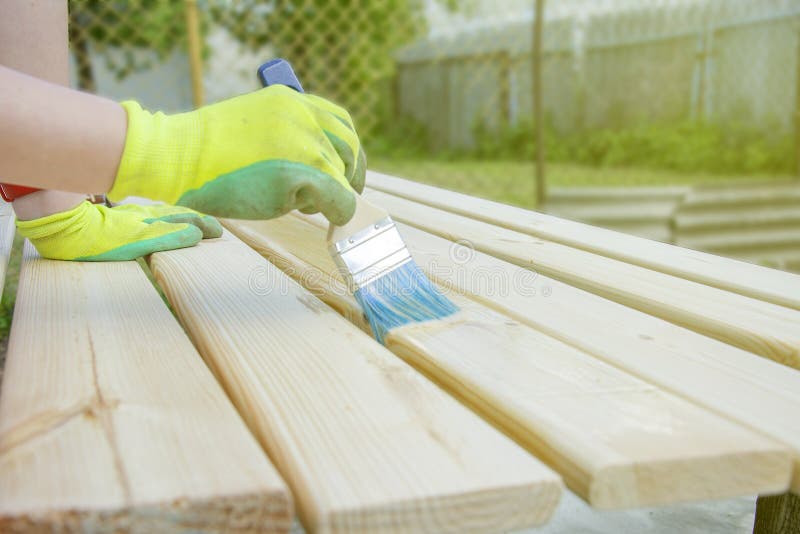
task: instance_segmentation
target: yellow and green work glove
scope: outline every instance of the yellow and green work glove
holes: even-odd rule
[[[116,179],[108,197],[116,201],[128,196],[146,197],[196,209],[217,216],[247,219],[269,219],[297,209],[305,213],[320,212],[335,224],[342,225],[351,218],[355,209],[355,192],[363,190],[366,167],[366,159],[349,114],[343,109],[319,97],[298,92],[281,85],[275,85],[186,113],[169,115],[144,111],[136,102],[123,102],[129,121],[126,142]]]
[[[122,205],[111,208],[84,201],[73,209],[33,220],[17,221],[17,227],[21,235],[28,238],[42,256],[51,259],[86,261],[114,261],[131,260],[153,252],[176,249],[195,245],[203,238],[219,237],[222,233],[222,227],[216,219],[184,207],[164,205]]]

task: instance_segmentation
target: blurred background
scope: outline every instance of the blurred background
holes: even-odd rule
[[[135,98],[152,110],[179,111],[256,89],[255,67],[276,55],[291,60],[306,89],[331,99],[350,109],[368,153],[372,169],[663,241],[785,269],[800,270],[800,144],[798,135],[800,91],[800,0],[130,0],[69,0],[74,85],[118,99]]]

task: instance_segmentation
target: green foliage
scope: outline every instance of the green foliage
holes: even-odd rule
[[[331,99],[348,109],[354,117],[356,125],[362,133],[372,132],[379,119],[375,109],[389,97],[390,87],[386,82],[393,76],[395,68],[394,54],[397,49],[425,32],[426,26],[424,15],[425,0],[281,0],[243,0],[236,2],[211,0],[210,11],[213,21],[227,29],[238,41],[256,52],[269,44],[276,55],[288,59],[307,90]],[[438,0],[451,7],[451,0]]]
[[[5,298],[1,304],[0,302],[0,339],[4,340],[7,339],[10,331],[11,321],[13,310],[13,304],[6,303]]]
[[[376,129],[376,133],[365,138],[364,142],[367,153],[403,159],[428,154],[429,140],[429,134],[425,126],[411,118],[403,118],[398,120],[382,122]]]
[[[691,121],[673,123],[653,124],[616,129],[600,129],[560,136],[550,125],[545,127],[545,152],[547,161],[579,164],[593,167],[616,168],[622,167],[660,169],[685,173],[741,174],[788,174],[794,171],[795,160],[793,138],[776,127],[769,132],[739,123],[730,123],[722,125]],[[367,146],[371,154],[380,158],[416,158],[444,160],[489,160],[526,161],[535,159],[535,141],[534,128],[530,122],[521,122],[499,130],[489,128],[480,122],[473,127],[474,149],[435,151],[430,148],[428,131],[424,126],[408,119],[403,119],[393,124],[386,124]]]
[[[177,0],[138,0],[134,1],[108,0],[69,0],[70,28],[70,38],[75,54],[88,54],[87,43],[91,42],[94,50],[103,53],[107,66],[120,79],[133,72],[151,67],[154,60],[140,54],[134,54],[134,49],[154,51],[156,60],[162,60],[178,46],[186,42],[186,28],[184,14],[184,3]],[[110,54],[112,48],[122,48],[122,53]],[[83,80],[90,85],[94,80]]]
[[[738,173],[787,173],[793,170],[794,155],[791,135],[765,134],[763,130],[737,123],[721,125],[695,121],[666,124],[653,124],[617,129],[597,129],[569,135],[558,135],[550,126],[545,129],[545,151],[548,161],[570,162],[603,167],[645,167],[687,172]],[[468,151],[468,155],[489,159],[533,159],[535,152],[534,129],[530,123],[521,123],[497,132],[480,125],[473,130],[477,148]]]

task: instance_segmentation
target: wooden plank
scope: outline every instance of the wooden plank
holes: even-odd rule
[[[616,224],[611,227],[616,231],[650,240],[654,240],[664,242],[671,242],[673,238],[671,230],[667,220],[661,223],[653,224],[652,223],[642,224],[637,223],[627,224]]]
[[[691,190],[691,187],[681,186],[626,187],[620,186],[604,186],[600,187],[560,187],[548,188],[548,203],[551,198],[555,202],[575,203],[580,202],[592,203],[616,200],[629,200],[633,201],[640,200],[645,202],[652,201],[661,201],[676,202]],[[373,172],[373,176],[381,174]]]
[[[10,204],[0,200],[0,298],[2,295],[6,271],[12,247],[15,228],[14,215]]]
[[[542,523],[552,515],[561,491],[557,475],[462,406],[231,235],[201,243],[197,247],[152,255],[151,266],[190,335],[293,490],[304,527],[314,532],[423,532],[502,531]]]
[[[724,416],[771,436],[792,448],[795,463],[792,490],[800,493],[800,419],[794,415],[800,412],[800,373],[742,350],[563,283],[405,225],[400,224],[401,231],[418,264],[433,278],[453,292],[465,295],[514,319],[544,332],[632,374]],[[299,248],[291,243],[309,241],[315,233],[301,226],[280,231],[281,219],[270,223],[270,245],[258,247],[260,251],[275,250],[275,256],[289,258],[283,250],[288,247],[302,255],[308,263],[318,266],[329,260],[323,250],[314,246]],[[247,223],[236,226],[247,241],[256,246],[264,233],[259,225]],[[318,291],[323,291],[319,281],[330,280],[324,276],[305,276],[309,280],[316,280]],[[312,218],[305,219],[323,228],[325,224]],[[341,288],[334,288],[333,296],[343,295]],[[295,274],[305,272],[305,268],[293,267]],[[346,307],[343,300],[337,307]]]
[[[777,249],[786,253],[796,252],[800,251],[800,225],[790,223],[784,226],[776,227],[758,227],[734,229],[730,231],[720,231],[697,233],[682,233],[675,236],[679,245],[698,249],[728,253],[742,252],[746,254],[756,254],[760,251],[764,254]]]
[[[793,226],[797,228],[800,223],[800,203],[796,203],[789,206],[759,206],[746,210],[726,210],[710,208],[699,212],[693,211],[679,212],[675,214],[675,229],[687,235],[696,233],[709,232],[716,230],[723,230],[732,231],[740,229],[767,226]]]
[[[678,324],[795,368],[800,368],[800,312],[726,291],[531,236],[437,209],[383,193],[372,191],[364,194],[370,201],[388,210],[393,218],[452,240],[468,240],[476,249],[502,259]]]
[[[792,447],[795,457],[794,489],[800,492],[800,419],[793,414],[800,413],[800,373],[737,348],[552,279],[529,271],[480,252],[461,249],[449,241],[408,226],[400,225],[405,239],[423,269],[451,289],[460,292],[472,292],[477,300],[524,323],[550,334],[607,362],[705,407],[773,437]],[[480,281],[486,279],[486,273],[491,273],[491,279],[513,284],[517,291],[505,290],[501,284],[483,291]]]
[[[454,296],[463,311],[449,319],[400,328],[389,334],[387,346],[560,472],[570,487],[598,508],[639,506],[746,493],[745,487],[764,475],[752,473],[750,481],[740,478],[744,464],[771,472],[761,481],[769,485],[787,485],[791,462],[768,441],[600,361],[579,350],[462,297]],[[314,280],[313,287],[326,300],[352,317],[358,317],[356,300],[339,290],[341,281],[325,248],[325,226],[317,227],[289,216],[273,221],[226,221],[241,237],[301,281]]]
[[[703,210],[710,208],[720,208],[725,205],[730,209],[734,210],[756,206],[771,205],[775,206],[782,204],[793,205],[800,201],[800,186],[795,179],[781,182],[753,182],[739,186],[729,185],[723,188],[716,186],[696,188],[688,193],[684,200],[682,209]]]
[[[13,247],[15,228],[15,219],[13,210],[11,204],[0,200],[0,298],[5,290],[5,280]],[[7,338],[0,341],[0,383],[2,383],[3,370],[8,339]],[[12,291],[16,288],[11,287]]]
[[[548,205],[548,213],[562,217],[588,222],[597,225],[607,226],[642,223],[655,223],[668,224],[676,205],[672,203],[638,201],[634,200],[626,203],[622,202],[611,201],[600,204],[587,204],[581,203],[552,206]]]
[[[0,402],[0,532],[40,531],[159,532],[200,529],[211,532],[289,532],[293,514],[288,490],[178,324],[136,262],[90,263],[64,262],[40,259],[29,242],[25,248]]]
[[[753,534],[795,534],[800,531],[800,496],[789,493],[779,495],[758,497]]]
[[[696,282],[800,310],[800,276],[706,253],[685,249],[583,224],[528,210],[514,207],[370,171],[367,183],[373,188],[431,206],[541,238]]]
[[[662,191],[658,188],[646,187],[631,188],[627,187],[585,188],[580,187],[563,190],[550,191],[545,203],[540,206],[541,211],[560,217],[574,220],[646,238],[669,242],[673,241],[670,222],[672,214],[687,188],[681,188],[674,192]]]

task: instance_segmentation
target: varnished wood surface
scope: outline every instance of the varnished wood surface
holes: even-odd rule
[[[469,294],[477,301],[561,340],[611,364],[698,404],[775,438],[793,448],[795,460],[793,488],[800,491],[800,419],[793,414],[800,413],[800,372],[748,352],[547,277],[408,226],[401,225],[401,230],[415,257],[423,269],[454,291]]]
[[[0,200],[0,296],[2,296],[6,271],[13,242],[15,228],[14,215],[10,204]]]
[[[785,449],[687,402],[601,362],[579,350],[466,299],[456,298],[463,311],[449,319],[400,328],[388,336],[386,345],[517,440],[561,473],[571,488],[599,508],[634,506],[751,493],[787,485],[791,466]],[[338,274],[324,247],[324,222],[317,227],[291,216],[271,222],[226,221],[244,240],[303,282],[315,272],[313,289],[336,308],[357,317],[355,300],[338,290]],[[745,483],[747,469],[755,467],[761,472]],[[745,489],[759,478],[765,487]]]
[[[199,349],[291,487],[304,527],[313,532],[474,532],[506,531],[542,523],[553,513],[560,493],[560,479],[550,470],[328,307],[236,238],[228,235],[221,239],[203,242],[192,248],[153,255],[150,266]]]
[[[369,172],[367,182],[372,188],[451,212],[604,256],[772,303],[800,310],[800,276],[790,273],[646,239],[483,199],[375,172]]]
[[[395,219],[454,241],[464,240],[477,250],[626,305],[792,367],[800,369],[800,311],[751,298],[552,242],[437,209],[387,194],[373,191],[365,194],[370,201],[387,209]]]
[[[28,243],[24,255],[0,401],[0,532],[181,532],[201,530],[211,532],[289,532],[293,510],[288,490],[207,367],[136,262],[86,263],[43,260]]]

